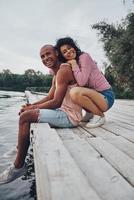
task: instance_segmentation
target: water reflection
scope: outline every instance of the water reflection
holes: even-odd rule
[[[11,96],[9,95],[0,95],[0,98],[11,98]]]
[[[0,91],[0,173],[10,165],[14,160],[16,153],[16,148],[18,133],[18,120],[19,118],[18,113],[20,109],[21,105],[25,104],[24,97],[24,93],[20,92],[4,91]],[[28,168],[26,174],[20,178],[10,183],[3,185],[0,186],[0,200],[36,200],[36,193],[35,180],[34,171],[33,154],[31,146],[27,156],[26,161]]]

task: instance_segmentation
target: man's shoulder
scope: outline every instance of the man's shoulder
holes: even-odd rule
[[[59,70],[58,70],[57,74],[67,74],[65,75],[69,74],[72,74],[72,71],[70,65],[66,63],[62,63],[60,66]]]
[[[62,63],[62,65],[59,69],[56,75],[56,79],[60,79],[66,81],[70,81],[74,79],[73,73],[70,66],[67,64],[68,65],[63,65]]]

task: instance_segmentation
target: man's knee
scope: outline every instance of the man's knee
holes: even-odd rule
[[[27,117],[27,111],[25,111],[21,113],[20,116],[19,121],[20,123],[24,123],[26,121]]]
[[[21,113],[19,121],[21,122],[19,123],[30,122],[31,117],[32,119],[32,115],[33,115],[31,110],[27,110],[29,111],[25,111]]]

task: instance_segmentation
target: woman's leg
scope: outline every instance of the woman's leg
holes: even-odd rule
[[[19,126],[18,143],[18,149],[16,158],[15,163],[14,162],[16,168],[21,168],[24,164],[25,158],[27,154],[27,152],[30,142],[30,123],[35,122],[37,122],[38,118],[38,114],[37,110],[29,110],[24,112],[20,115]]]
[[[74,87],[76,88],[72,88],[70,92],[70,95],[73,101],[87,110],[88,110],[94,114],[96,115],[103,116],[104,116],[103,112],[104,112],[108,109],[108,105],[103,95],[96,91],[92,89],[81,87]]]

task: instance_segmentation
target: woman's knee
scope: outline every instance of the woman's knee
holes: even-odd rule
[[[80,97],[81,97],[82,93],[81,92],[81,88],[79,87],[75,87],[71,89],[70,92],[71,99],[75,102],[78,102]]]

